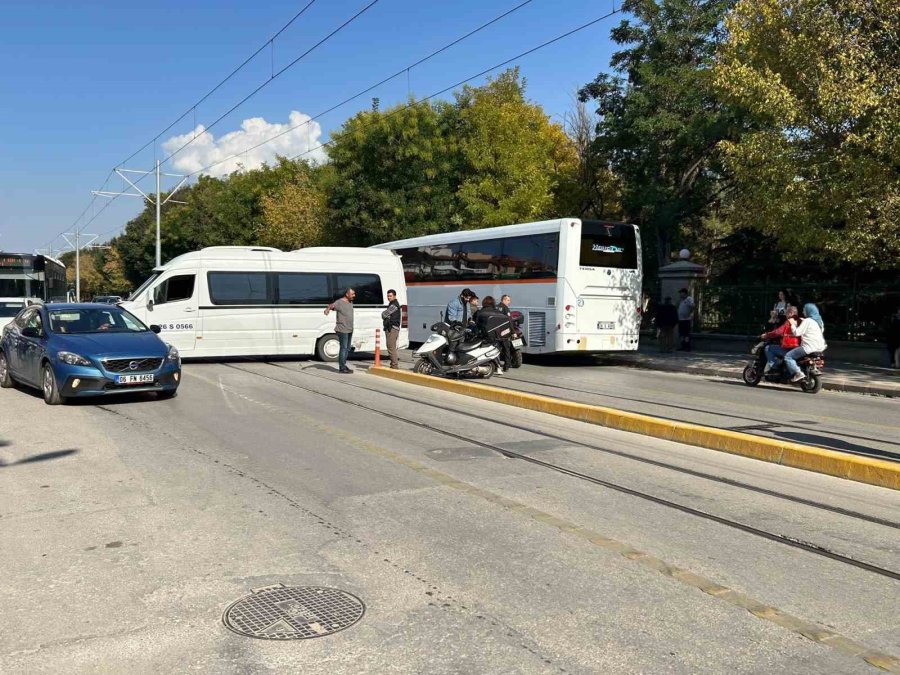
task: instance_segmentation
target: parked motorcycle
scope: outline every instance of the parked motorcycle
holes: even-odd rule
[[[745,367],[742,374],[743,381],[750,386],[756,386],[762,381],[778,384],[798,384],[803,391],[809,393],[818,393],[822,388],[821,376],[824,365],[823,354],[818,352],[811,353],[797,360],[798,365],[806,378],[795,383],[791,383],[791,375],[786,366],[783,359],[779,359],[775,366],[768,372],[764,372],[767,361],[765,350],[766,342],[762,341],[756,344],[749,353],[754,357]]]
[[[489,378],[496,372],[500,349],[490,342],[477,338],[467,340],[465,331],[460,327],[455,327],[445,322],[438,322],[431,327],[432,335],[413,353],[416,361],[413,369],[415,373],[439,376],[456,375]]]
[[[518,311],[513,311],[510,315],[510,319],[512,327],[511,346],[511,355],[512,357],[510,367],[517,368],[521,367],[523,360],[522,347],[528,345],[524,333],[522,329],[522,325],[524,321],[524,317],[522,313]]]

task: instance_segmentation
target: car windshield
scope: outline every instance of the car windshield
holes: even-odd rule
[[[81,308],[49,310],[50,329],[55,333],[70,334],[88,334],[114,332],[118,333],[129,332],[145,332],[149,329],[139,320],[129,313],[116,307]]]
[[[15,317],[24,306],[22,302],[0,302],[0,318],[10,318]]]

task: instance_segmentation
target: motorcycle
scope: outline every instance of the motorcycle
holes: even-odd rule
[[[798,384],[805,393],[817,393],[822,389],[821,370],[824,366],[823,354],[815,351],[797,360],[797,363],[805,377],[796,383],[791,383],[791,375],[786,366],[783,359],[779,359],[775,366],[767,372],[763,372],[767,362],[765,351],[766,341],[758,342],[749,353],[754,357],[745,367],[742,374],[743,382],[750,386],[756,386],[762,381],[778,384]]]
[[[444,321],[431,326],[432,334],[414,353],[416,361],[413,369],[416,373],[428,375],[445,376],[452,374],[489,378],[496,372],[500,349],[490,342],[477,338],[467,340],[464,329],[452,326]]]
[[[523,360],[522,347],[528,345],[524,333],[522,329],[522,325],[524,321],[524,317],[522,313],[518,311],[513,311],[510,315],[510,321],[512,326],[511,343],[511,353],[512,357],[510,365],[513,369],[521,367]]]

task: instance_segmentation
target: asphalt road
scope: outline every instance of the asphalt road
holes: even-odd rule
[[[0,526],[3,530],[0,653],[1,672],[301,672],[322,673],[875,672],[876,652],[900,657],[900,580],[900,493],[874,487],[391,382],[358,373],[342,377],[315,361],[266,363],[187,364],[180,395],[171,401],[121,399],[55,408],[22,391],[0,391]],[[257,588],[276,584],[339,587],[366,603],[364,618],[343,632],[312,640],[279,642],[240,637],[224,628],[221,614],[230,603]],[[746,525],[868,564],[868,570],[726,524]],[[727,522],[679,510],[677,504]]]
[[[531,359],[521,367],[489,381],[492,385],[677,420],[748,433],[857,454],[900,461],[900,399],[826,391],[811,395],[794,388],[771,385],[748,387],[738,379],[731,380],[715,377],[653,371],[604,364],[601,357],[554,356]],[[402,356],[406,365],[411,365],[412,355],[408,351]]]

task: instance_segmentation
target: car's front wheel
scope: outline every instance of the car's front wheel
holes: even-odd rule
[[[42,370],[42,390],[45,403],[49,405],[59,405],[63,403],[65,399],[60,395],[54,372],[49,363],[45,363]]]
[[[12,388],[15,384],[10,372],[6,356],[4,352],[0,351],[0,388]]]

